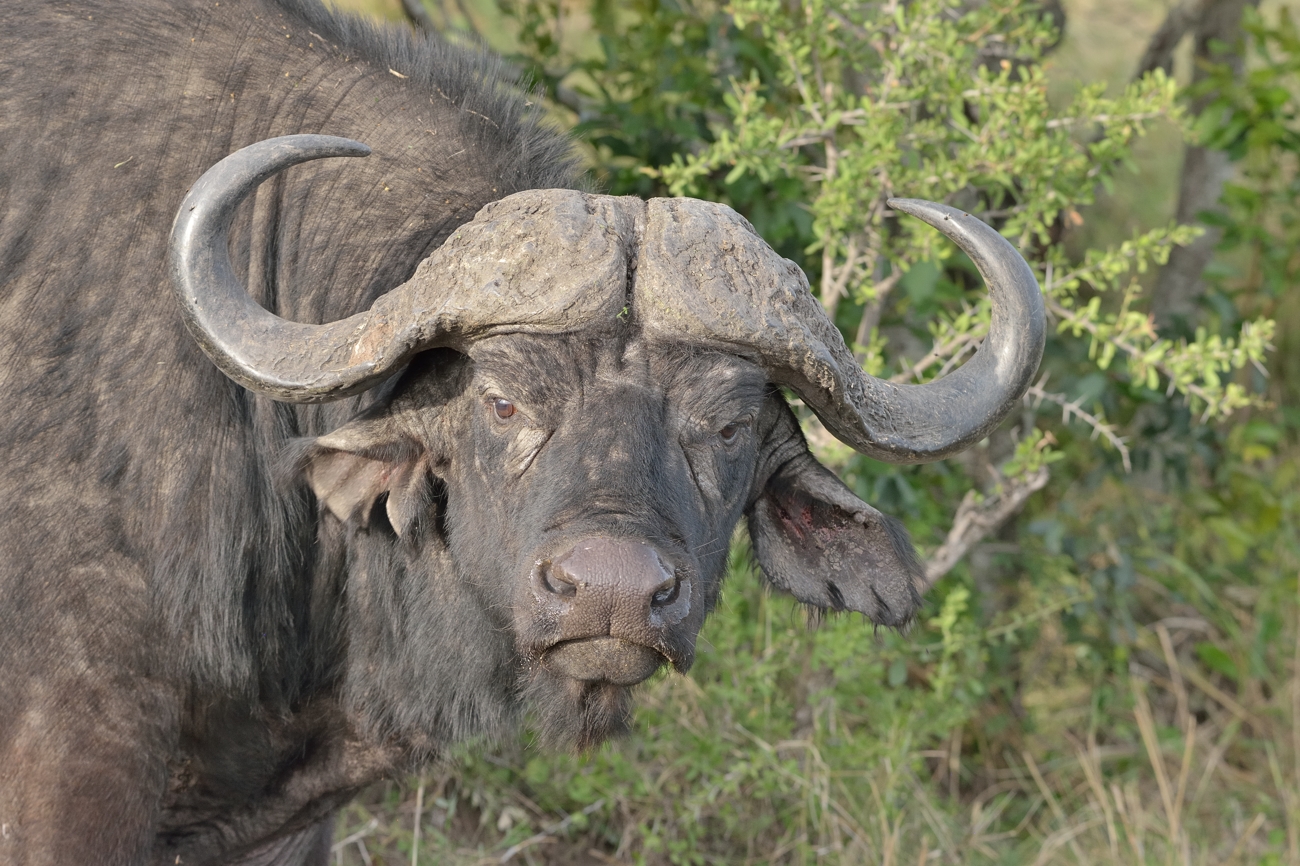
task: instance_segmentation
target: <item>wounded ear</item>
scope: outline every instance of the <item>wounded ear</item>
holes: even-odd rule
[[[348,424],[314,442],[303,464],[304,475],[319,501],[343,523],[353,521],[363,527],[369,527],[373,507],[386,494],[386,515],[394,531],[401,537],[411,528],[423,510],[431,506],[432,494],[429,457],[423,449],[409,440],[393,435],[384,419],[362,419]]]
[[[858,611],[881,625],[898,626],[908,623],[921,603],[917,587],[923,579],[923,572],[902,523],[883,514],[854,496],[844,484],[805,450],[774,472],[746,515],[756,557],[768,581],[804,603],[823,609]]]

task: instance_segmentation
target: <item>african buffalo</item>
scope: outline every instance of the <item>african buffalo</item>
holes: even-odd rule
[[[877,624],[905,624],[917,606],[917,563],[903,529],[854,496],[811,456],[778,386],[790,387],[846,444],[883,461],[939,459],[986,436],[1022,394],[1040,359],[1045,328],[1038,288],[1025,263],[996,232],[956,210],[919,202],[896,203],[954,238],[978,263],[995,301],[991,334],[973,360],[933,385],[901,388],[863,374],[794,265],[780,258],[729,208],[699,201],[614,198],[585,193],[568,143],[488,57],[403,31],[372,28],[303,0],[6,0],[0,10],[0,338],[4,351],[0,441],[0,862],[30,864],[325,863],[333,812],[361,787],[475,736],[499,736],[529,711],[547,742],[586,748],[627,726],[630,688],[664,664],[689,669],[699,627],[716,600],[732,531],[743,516],[766,579],[812,607],[863,612]]]

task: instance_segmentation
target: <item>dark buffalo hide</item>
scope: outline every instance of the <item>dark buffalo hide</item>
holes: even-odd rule
[[[861,502],[812,458],[779,391],[753,357],[721,347],[648,340],[633,309],[577,334],[496,335],[422,353],[375,390],[324,405],[287,405],[244,389],[219,373],[182,326],[167,272],[168,229],[189,185],[226,154],[257,141],[290,133],[327,133],[365,141],[375,152],[365,160],[311,162],[275,176],[241,207],[230,240],[235,273],[262,306],[294,322],[331,322],[368,308],[489,203],[524,190],[581,187],[571,148],[491,58],[400,30],[379,30],[324,11],[310,0],[9,0],[0,6],[0,683],[0,864],[326,863],[331,814],[363,785],[441,754],[466,738],[502,736],[530,712],[545,742],[585,748],[627,728],[630,688],[662,664],[689,669],[699,626],[717,598],[730,538],[743,517],[770,583],[817,608],[860,611],[883,625],[905,624],[917,604],[913,550],[900,527]]]

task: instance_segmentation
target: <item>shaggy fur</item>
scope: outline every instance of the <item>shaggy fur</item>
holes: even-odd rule
[[[732,529],[745,516],[763,567],[775,584],[815,607],[858,610],[895,625],[915,609],[915,561],[904,536],[812,460],[788,408],[756,367],[725,355],[647,344],[632,320],[602,335],[484,340],[466,354],[431,351],[373,393],[323,406],[287,406],[253,395],[225,379],[196,348],[179,321],[165,270],[168,227],[189,183],[231,150],[276,135],[316,131],[359,139],[375,150],[369,159],[301,165],[265,184],[238,217],[230,245],[239,277],[266,308],[297,322],[333,321],[367,307],[487,203],[522,189],[580,185],[567,139],[549,129],[495,60],[404,31],[372,28],[302,0],[144,0],[130,3],[11,0],[0,7],[0,382],[0,864],[325,862],[330,815],[360,787],[468,738],[501,735],[531,709],[545,741],[581,749],[627,728],[630,688],[565,679],[543,664],[558,628],[528,605],[528,586],[537,564],[584,537],[634,538],[653,545],[695,593],[689,616],[655,648],[680,671],[690,668],[697,629],[716,600]],[[509,397],[522,411],[506,424],[491,416],[491,397]]]

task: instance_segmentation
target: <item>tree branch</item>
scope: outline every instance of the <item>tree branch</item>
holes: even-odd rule
[[[987,334],[987,326],[975,328],[968,332],[956,334],[946,341],[935,345],[924,357],[907,369],[891,377],[890,382],[900,384],[908,383],[919,378],[928,368],[941,359],[949,359],[963,355],[977,345]]]
[[[1143,350],[1128,341],[1112,337],[1101,337],[1097,324],[1075,311],[1064,307],[1049,297],[1045,302],[1048,310],[1071,324],[1085,330],[1099,339],[1108,341],[1131,357],[1138,358],[1144,354]],[[1199,398],[1211,408],[1215,401],[1205,389],[1194,383],[1186,383],[1183,388],[1186,393]],[[1154,365],[1157,371],[1170,381],[1170,395],[1176,387],[1177,373],[1165,363],[1158,363]]]
[[[901,279],[904,272],[900,269],[896,268],[889,276],[875,284],[874,289],[875,294],[873,300],[864,306],[861,319],[855,337],[855,343],[859,345],[865,345],[871,333],[879,324],[885,304],[890,294]]]
[[[1158,276],[1151,298],[1151,308],[1158,326],[1166,326],[1180,319],[1190,322],[1194,319],[1197,302],[1204,291],[1203,273],[1223,232],[1212,226],[1188,246],[1174,249]],[[1245,8],[1258,6],[1260,0],[1202,0],[1202,8],[1195,24],[1193,84],[1202,81],[1209,74],[1206,67],[1213,63],[1227,63],[1237,79],[1241,78],[1244,66],[1241,21]],[[1217,208],[1225,181],[1231,176],[1232,168],[1227,153],[1190,145],[1185,150],[1176,215],[1177,222],[1186,224],[1197,222],[1199,213]],[[1191,106],[1193,114],[1199,114],[1212,102],[1217,94],[1207,93],[1198,97]]]
[[[1140,79],[1148,73],[1158,68],[1163,70],[1168,74],[1172,72],[1173,56],[1178,45],[1189,30],[1198,24],[1207,0],[1182,0],[1170,9],[1164,21],[1151,38],[1134,74],[1134,80]]]
[[[1025,476],[1013,478],[1002,477],[995,492],[982,497],[975,489],[968,491],[959,506],[945,541],[924,562],[924,579],[916,588],[923,594],[931,588],[961,560],[972,547],[994,532],[1020,509],[1031,495],[1044,487],[1050,478],[1049,468],[1043,466]]]

